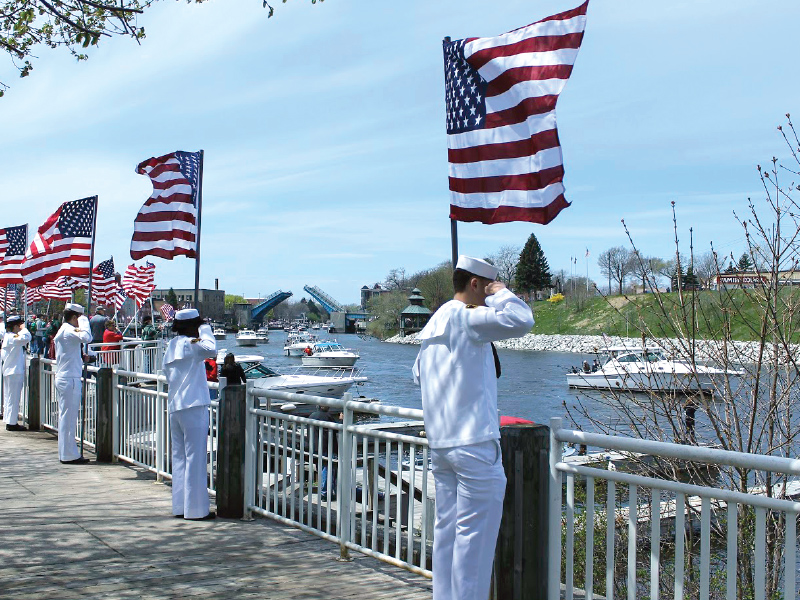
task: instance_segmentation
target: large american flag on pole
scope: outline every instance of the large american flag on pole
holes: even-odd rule
[[[37,234],[26,253],[22,265],[22,278],[27,287],[36,287],[55,280],[62,276],[69,276],[79,278],[88,278],[97,200],[97,196],[63,203],[59,208],[38,230]]]
[[[577,8],[554,15],[528,26],[491,38],[468,38],[444,43],[449,175],[451,195],[451,218],[462,221],[477,221],[489,224],[514,221],[525,221],[546,224],[553,220],[561,210],[569,205],[564,196],[562,154],[557,132],[555,111],[557,99],[570,75],[582,41],[586,22],[587,1]]]
[[[16,226],[0,229],[0,285],[13,284],[23,283],[21,270],[21,266],[24,259],[27,242],[27,225]]]
[[[160,157],[147,159],[137,166],[136,172],[148,176],[153,184],[153,193],[140,210],[135,220],[130,252],[132,259],[137,260],[147,256],[155,256],[168,259],[181,255],[196,258],[197,238],[197,200],[201,153],[177,151]]]
[[[73,290],[78,288],[74,284],[74,280],[71,280],[67,277],[60,277],[58,280],[48,283],[36,288],[30,288],[28,289],[38,290],[38,296],[37,300],[42,298],[47,299],[52,299],[66,301],[72,300]],[[32,291],[32,296],[35,297],[37,293]]]
[[[7,311],[14,309],[16,305],[17,292],[17,288],[16,284],[11,284],[0,287],[0,310]]]
[[[122,285],[128,295],[135,298],[137,309],[142,306],[156,286],[154,280],[155,265],[147,261],[146,265],[138,268],[134,263],[128,266],[123,276]]]
[[[113,305],[122,291],[121,285],[117,282],[113,258],[113,257],[100,263],[93,269],[92,278],[92,300],[103,305]]]

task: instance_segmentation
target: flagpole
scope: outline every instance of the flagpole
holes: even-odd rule
[[[195,256],[196,261],[195,270],[194,301],[194,307],[199,310],[199,285],[200,263],[200,246],[201,226],[202,204],[203,173],[204,157],[204,150],[200,149],[200,155],[198,181],[197,200],[197,224]]]
[[[458,257],[458,243],[457,220],[451,216],[450,219],[451,245],[452,267],[454,271],[456,268]],[[443,44],[448,44],[452,41],[450,36],[445,36],[443,39]]]
[[[87,319],[91,313],[91,301],[95,243],[96,231],[96,224],[98,208],[98,196],[94,196],[94,205],[92,227],[92,232],[90,253],[89,270],[88,288],[86,304],[87,308],[86,313]],[[85,417],[86,401],[86,390],[88,374],[88,368],[87,363],[83,360],[83,377],[81,395],[81,408],[80,439],[80,457],[84,458]]]
[[[589,252],[587,247],[586,254],[586,288],[587,294],[589,291],[589,269],[588,264]]]

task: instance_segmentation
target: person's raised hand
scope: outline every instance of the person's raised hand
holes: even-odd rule
[[[503,282],[499,281],[493,281],[486,286],[485,291],[487,295],[492,295],[506,288],[506,286]]]

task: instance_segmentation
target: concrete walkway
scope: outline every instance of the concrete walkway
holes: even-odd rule
[[[7,599],[140,598],[144,599],[185,598],[194,600],[203,598],[314,599],[334,600],[339,598],[425,600],[432,598],[430,581],[355,552],[351,563],[338,563],[339,546],[264,518],[251,522],[219,519],[213,522],[188,522],[171,517],[171,487],[156,483],[152,473],[121,464],[60,465],[55,437],[43,432],[11,433],[0,425],[0,597]]]

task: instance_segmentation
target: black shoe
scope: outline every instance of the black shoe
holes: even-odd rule
[[[178,515],[173,515],[174,518],[184,519],[184,515],[182,514],[176,514]]]
[[[79,465],[86,464],[90,462],[90,459],[89,459],[85,457],[80,457],[80,458],[68,461],[59,461],[63,464],[74,465]]]
[[[9,431],[27,431],[27,427],[18,424],[10,425],[6,424],[6,430]]]
[[[212,520],[216,519],[216,513],[212,511],[205,516],[200,518],[185,518],[185,520],[194,521],[203,521]]]

